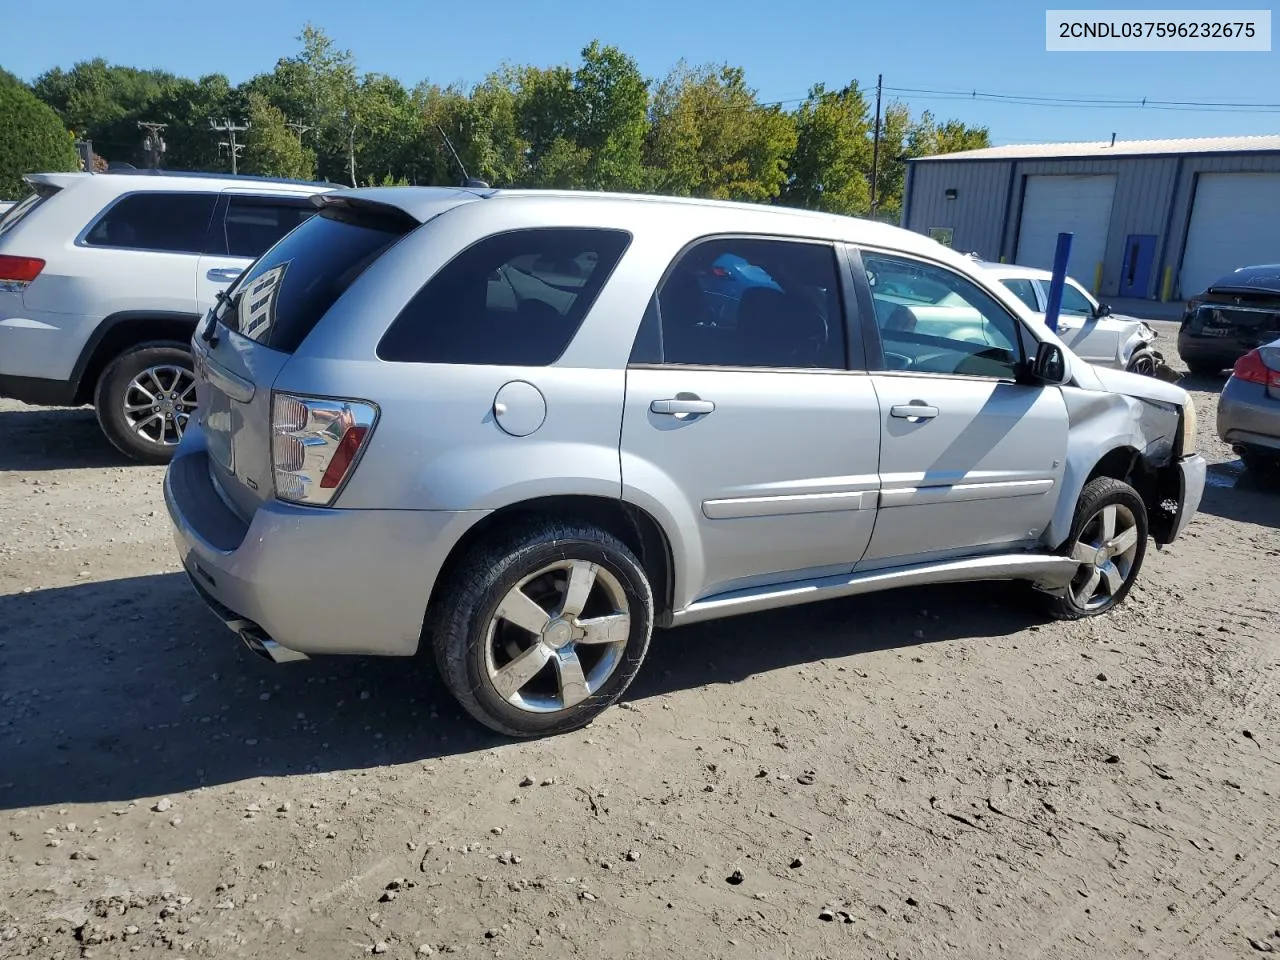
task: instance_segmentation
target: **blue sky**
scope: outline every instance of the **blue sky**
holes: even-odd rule
[[[728,62],[741,65],[763,101],[801,99],[814,81],[838,86],[853,78],[870,87],[881,72],[888,87],[1048,96],[1280,103],[1280,53],[1173,53],[1046,53],[1043,5],[1025,2],[848,2],[830,6],[752,0],[718,3],[660,0],[638,3],[556,0],[553,15],[528,0],[488,0],[482,3],[408,3],[374,0],[353,4],[336,0],[223,0],[215,6],[164,0],[133,0],[121,5],[92,0],[58,0],[60,24],[22,31],[19,41],[0,44],[0,65],[29,81],[46,69],[97,56],[122,64],[159,67],[190,76],[223,71],[234,83],[271,68],[278,57],[295,52],[302,25],[310,20],[355,54],[360,70],[390,73],[410,85],[422,80],[474,83],[504,60],[540,64],[571,63],[593,37],[619,46],[636,58],[646,75],[662,76],[681,58],[693,64]],[[995,143],[1088,139],[1205,136],[1280,132],[1280,109],[1226,113],[1152,109],[1064,108],[984,102],[894,93],[914,109],[989,127]],[[1131,10],[1151,6],[1129,1]]]

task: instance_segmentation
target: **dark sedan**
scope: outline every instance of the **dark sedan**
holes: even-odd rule
[[[1280,264],[1242,267],[1213,283],[1202,293],[1188,301],[1178,336],[1178,351],[1191,372],[1204,375],[1217,375],[1247,353],[1280,337]]]

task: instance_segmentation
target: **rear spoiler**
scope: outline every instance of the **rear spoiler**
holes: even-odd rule
[[[35,190],[39,191],[40,187],[52,188],[56,191],[62,189],[93,175],[82,171],[75,172],[57,172],[25,174],[22,179]]]

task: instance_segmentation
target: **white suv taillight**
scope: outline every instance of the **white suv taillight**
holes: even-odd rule
[[[355,400],[303,397],[274,392],[272,408],[272,456],[275,493],[279,499],[296,503],[324,506],[330,504],[344,485],[369,440],[378,416],[378,408],[372,404]]]
[[[0,255],[0,292],[22,292],[39,274],[45,266],[45,261],[41,259],[8,255]]]

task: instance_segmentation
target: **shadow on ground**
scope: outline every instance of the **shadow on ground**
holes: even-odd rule
[[[91,408],[60,409],[48,408],[31,408],[0,412],[0,471],[43,471],[137,465],[118,451],[105,437]]]
[[[180,573],[69,586],[0,598],[0,622],[7,625],[0,652],[0,808],[121,800],[161,795],[249,778],[365,768],[470,752],[502,742],[463,714],[425,663],[394,658],[329,658],[277,666],[258,659],[204,609]],[[884,648],[1016,632],[1038,619],[1023,590],[1012,583],[905,590],[698,625],[656,634],[647,661],[626,699],[638,700],[711,683],[733,682],[764,671]],[[946,621],[921,617],[921,609],[950,612]]]
[[[1246,469],[1241,461],[1237,460],[1210,464],[1208,469],[1204,494],[1199,510],[1205,513],[1240,522],[1280,528],[1280,477],[1275,474],[1265,475],[1253,470]]]

